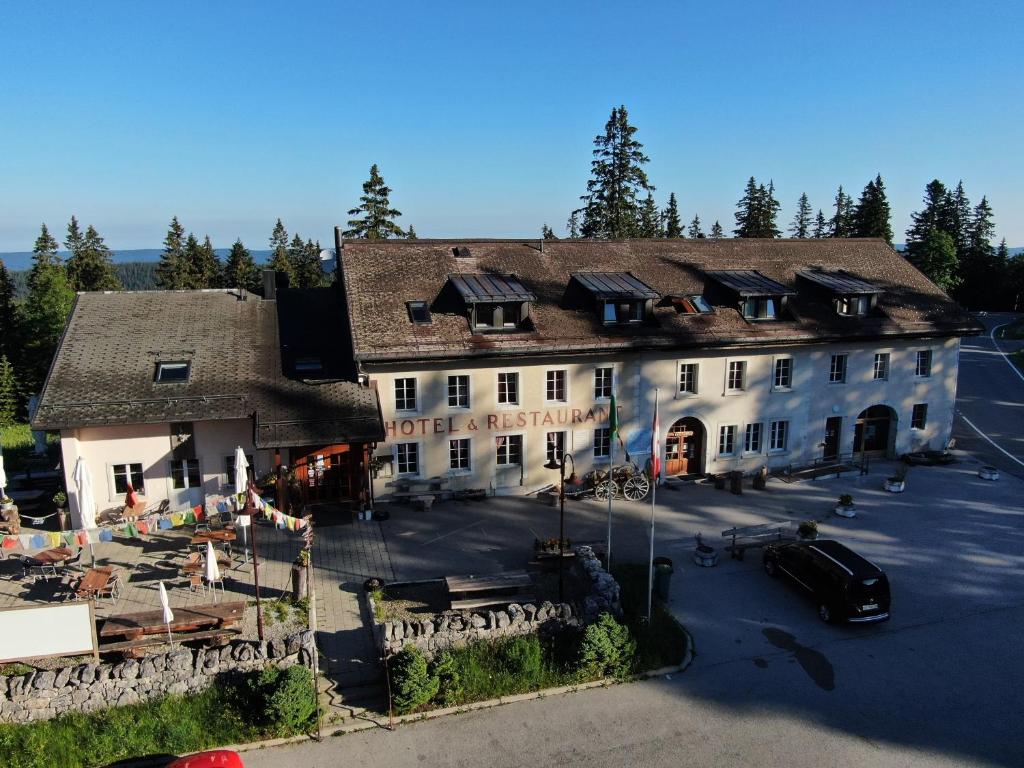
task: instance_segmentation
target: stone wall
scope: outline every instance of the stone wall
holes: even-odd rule
[[[266,642],[234,640],[221,647],[198,649],[180,647],[170,652],[112,663],[87,663],[55,670],[38,670],[26,674],[0,677],[0,722],[20,723],[53,718],[72,710],[91,711],[130,704],[171,694],[192,694],[207,688],[219,677],[259,670],[270,664],[285,667],[295,664],[311,666],[316,649],[313,632],[306,630],[287,637]]]
[[[619,584],[606,572],[590,547],[576,547],[576,566],[590,579],[592,591],[579,607],[564,603],[556,605],[546,601],[540,604],[510,604],[504,610],[470,611],[448,611],[416,621],[386,621],[372,625],[375,643],[385,656],[390,656],[408,645],[415,645],[429,658],[446,649],[463,646],[478,640],[491,640],[555,630],[569,626],[578,626],[594,621],[601,612],[609,612],[619,617],[621,613]],[[376,616],[373,595],[367,594],[370,616]]]

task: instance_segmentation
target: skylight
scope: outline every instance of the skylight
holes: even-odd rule
[[[179,383],[188,381],[190,370],[190,363],[186,361],[170,361],[166,362],[158,362],[156,366],[155,379],[155,383]]]
[[[409,301],[407,304],[410,320],[413,324],[427,324],[431,322],[431,316],[427,301]]]

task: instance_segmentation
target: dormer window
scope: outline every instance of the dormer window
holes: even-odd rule
[[[753,270],[710,271],[707,276],[719,286],[719,292],[724,292],[737,302],[738,309],[747,321],[774,321],[784,317],[787,298],[794,293],[785,286]]]
[[[428,324],[432,321],[429,307],[426,301],[408,301],[407,305],[410,321],[414,324]]]
[[[753,320],[773,320],[777,318],[778,313],[779,299],[775,297],[751,297],[744,300],[743,314],[746,319]]]
[[[868,314],[870,307],[870,297],[863,295],[846,295],[839,298],[837,304],[838,314],[846,316],[864,316]]]
[[[157,383],[182,383],[187,382],[190,374],[190,363],[187,361],[170,361],[166,362],[157,362],[154,380]]]
[[[643,321],[644,317],[645,301],[623,301],[608,301],[604,302],[604,306],[603,319],[605,323],[623,324],[626,323],[638,323]]]
[[[636,324],[644,322],[653,313],[653,303],[661,295],[630,273],[604,273],[586,272],[573,274],[567,290],[567,298],[571,304],[587,306],[593,306],[602,322],[607,325],[620,324]]]
[[[530,304],[537,299],[514,275],[450,274],[448,285],[454,288],[461,297],[467,309],[472,330],[484,332],[491,331],[514,331],[529,328]]]
[[[849,317],[864,317],[870,315],[877,302],[877,296],[882,293],[882,289],[845,271],[827,271],[821,268],[798,272],[798,277],[810,284],[809,288],[818,293],[823,300],[830,301],[839,315]]]

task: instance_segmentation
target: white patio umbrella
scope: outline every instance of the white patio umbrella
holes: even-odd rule
[[[212,542],[207,541],[206,563],[205,574],[207,580],[210,584],[213,591],[214,601],[216,601],[216,584],[221,578],[219,566],[214,548]]]
[[[2,446],[0,446],[0,498],[6,498],[5,490],[7,483],[7,479],[4,468],[4,463],[2,450]]]
[[[86,529],[89,542],[90,554],[93,566],[95,564],[95,558],[91,536],[87,532],[96,527],[96,506],[92,486],[91,476],[83,457],[78,457],[72,477],[77,487],[77,501],[81,528]]]
[[[169,642],[173,644],[172,635],[170,625],[174,620],[174,616],[169,605],[169,601],[166,589],[163,581],[159,581],[159,597],[163,614],[163,619],[167,627]]]
[[[246,493],[248,486],[248,475],[247,471],[249,466],[245,453],[241,446],[236,447],[234,466],[234,483],[236,496]]]

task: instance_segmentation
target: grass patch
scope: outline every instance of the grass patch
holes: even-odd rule
[[[649,624],[642,620],[646,609],[646,599],[648,580],[648,566],[644,564],[613,564],[612,572],[621,587],[621,599],[625,621],[637,643],[634,671],[638,673],[649,670],[681,663],[685,651],[687,640],[685,630],[666,608],[656,599],[652,600],[652,616]]]
[[[1024,318],[1021,318],[1001,328],[998,333],[998,337],[1013,340],[1017,340],[1024,339]]]

